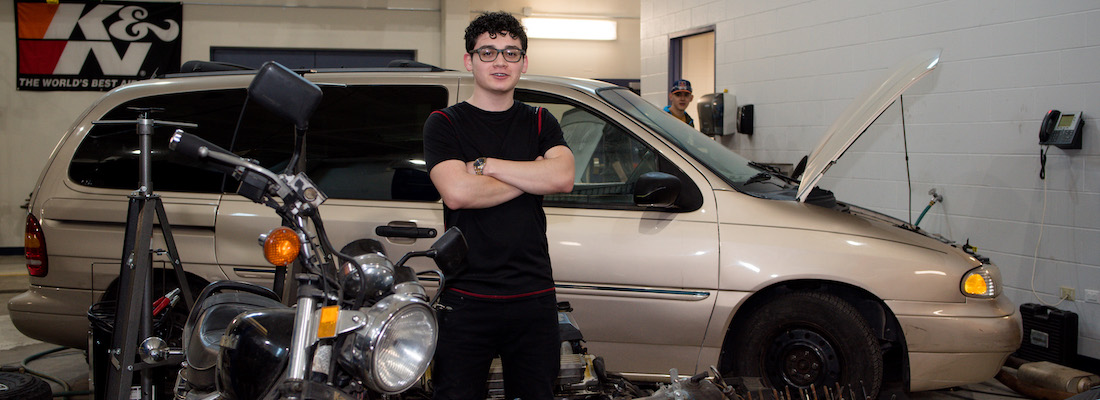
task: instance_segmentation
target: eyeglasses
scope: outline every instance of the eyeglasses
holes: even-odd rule
[[[505,61],[513,63],[519,62],[525,54],[525,51],[517,48],[508,48],[501,50],[489,46],[485,46],[469,52],[474,55],[476,53],[482,62],[492,62],[496,60],[499,54],[503,53]]]

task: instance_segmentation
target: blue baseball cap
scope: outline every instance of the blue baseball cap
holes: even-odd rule
[[[682,91],[685,91],[691,94],[692,90],[691,83],[687,80],[680,79],[673,82],[672,87],[671,85],[670,93],[674,93]]]

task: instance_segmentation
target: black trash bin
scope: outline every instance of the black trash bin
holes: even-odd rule
[[[88,317],[90,322],[89,364],[92,369],[92,380],[94,399],[99,400],[105,399],[108,376],[108,368],[113,368],[109,352],[111,347],[117,304],[116,300],[104,300],[94,304],[89,308]],[[174,381],[177,370],[168,366],[152,368],[153,382],[158,393],[156,398],[160,399],[163,393],[169,394],[169,399],[172,390],[170,386]],[[169,337],[171,326],[167,317],[171,312],[164,312],[153,320],[153,335],[173,343]],[[140,373],[134,372],[132,385],[140,386]]]

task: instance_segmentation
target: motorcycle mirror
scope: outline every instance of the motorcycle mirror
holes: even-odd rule
[[[453,274],[455,270],[461,263],[468,251],[468,245],[460,229],[456,227],[451,227],[431,246],[431,250],[435,253],[432,257],[439,268],[449,274]]]
[[[308,129],[309,120],[322,99],[322,90],[316,85],[282,65],[273,61],[268,61],[260,69],[248,88],[249,96],[262,106],[287,122],[293,123],[298,130],[303,132]]]

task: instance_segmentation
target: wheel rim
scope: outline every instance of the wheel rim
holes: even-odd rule
[[[785,385],[800,388],[809,388],[811,384],[817,387],[828,387],[839,381],[840,375],[840,360],[835,348],[825,337],[814,331],[806,329],[788,329],[776,337],[766,351],[764,360],[766,378],[776,386]]]

